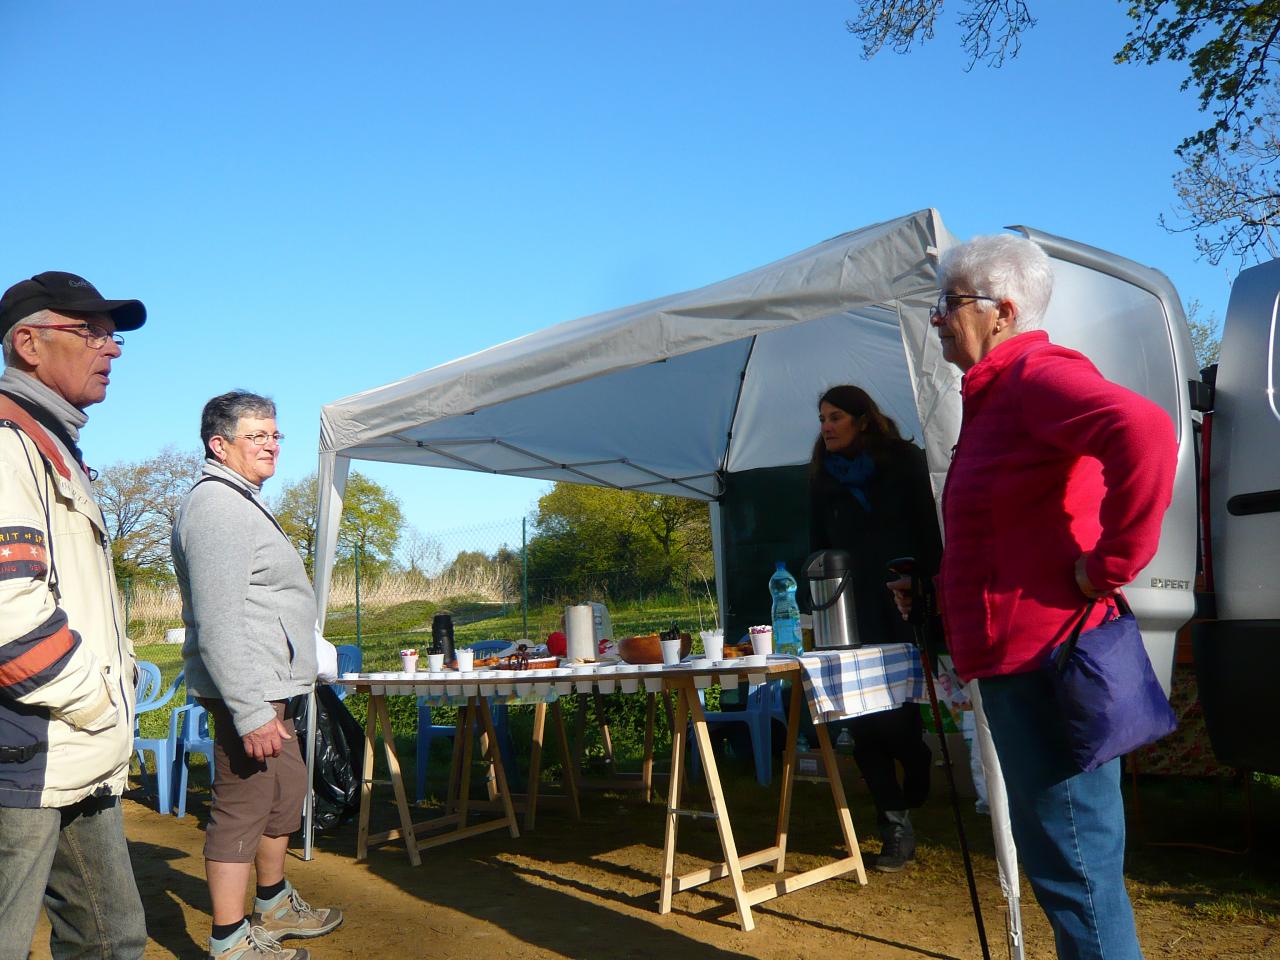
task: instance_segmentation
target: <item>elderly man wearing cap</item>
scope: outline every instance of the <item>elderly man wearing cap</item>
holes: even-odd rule
[[[0,865],[0,960],[27,957],[42,900],[51,919],[53,956],[142,957],[146,936],[143,912],[125,842],[119,798],[125,787],[132,742],[135,660],[116,591],[107,530],[77,444],[88,407],[105,399],[113,361],[121,355],[122,332],[137,329],[145,322],[145,308],[136,300],[105,300],[88,281],[69,273],[47,272],[9,287],[0,300],[4,371],[0,379]]]

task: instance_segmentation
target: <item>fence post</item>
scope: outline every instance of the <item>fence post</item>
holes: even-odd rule
[[[528,616],[528,580],[527,557],[527,517],[522,517],[522,549],[521,553],[522,573],[522,639],[528,640],[527,620]]]
[[[133,596],[133,579],[130,575],[123,578],[121,583],[124,603],[124,609],[126,629],[131,617],[131,607]]]
[[[357,543],[354,548],[355,603],[356,607],[356,634],[357,646],[362,649],[361,628],[361,603],[360,580],[360,545]]]

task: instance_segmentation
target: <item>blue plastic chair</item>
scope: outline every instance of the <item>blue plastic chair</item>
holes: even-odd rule
[[[427,772],[432,740],[437,737],[446,737],[451,739],[456,736],[456,727],[452,725],[436,725],[432,723],[430,707],[424,697],[418,697],[418,731],[416,747],[416,779],[417,797],[420,802],[425,796]],[[516,770],[514,749],[509,730],[506,705],[491,705],[491,711],[498,740],[498,746],[508,780],[514,785]],[[487,656],[504,650],[510,645],[505,640],[481,641],[470,646],[477,656]]]
[[[359,646],[352,644],[336,645],[338,660],[338,676],[348,673],[359,673],[362,667],[362,652]],[[333,685],[334,691],[340,700],[345,700],[349,692],[349,688],[342,685]]]
[[[173,697],[182,681],[181,672],[168,687],[164,688],[160,670],[153,662],[137,661],[138,680],[135,690],[135,717],[133,749],[139,759],[140,773],[144,780],[148,777],[145,754],[149,752],[154,756],[156,769],[155,784],[158,811],[167,815],[172,809],[177,722],[176,712],[170,716],[169,736],[161,738],[140,737],[139,719],[142,714],[165,707]]]
[[[171,720],[171,735],[175,742],[176,818],[185,817],[190,754],[197,753],[205,755],[211,787],[215,776],[214,741],[210,733],[207,710],[188,693],[187,704],[174,710]]]
[[[705,714],[708,727],[733,723],[743,723],[747,726],[751,741],[757,781],[763,786],[769,786],[772,778],[772,722],[776,719],[786,727],[786,715],[782,697],[782,683],[777,681],[762,684],[750,690],[743,710],[709,712]],[[697,747],[691,747],[689,753],[692,775],[696,778],[701,778],[701,757]],[[699,698],[705,704],[704,691],[698,690]]]

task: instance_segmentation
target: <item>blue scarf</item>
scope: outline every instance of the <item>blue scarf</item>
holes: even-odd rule
[[[836,454],[828,454],[824,459],[824,467],[827,473],[840,483],[860,504],[869,514],[872,510],[866,491],[867,486],[875,474],[875,465],[870,455],[865,452],[852,459]]]

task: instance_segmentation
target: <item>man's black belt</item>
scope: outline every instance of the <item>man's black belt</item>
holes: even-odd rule
[[[24,763],[29,761],[38,754],[47,751],[47,743],[39,742],[19,747],[6,745],[0,746],[0,763]]]

